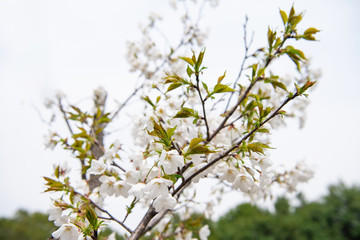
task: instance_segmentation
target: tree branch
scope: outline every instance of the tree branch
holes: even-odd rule
[[[182,189],[184,189],[186,185],[190,183],[194,177],[195,177],[212,166],[220,160],[228,156],[231,152],[239,147],[241,143],[245,141],[246,140],[259,129],[266,123],[276,116],[281,109],[290,101],[300,95],[296,93],[292,96],[287,98],[270,116],[251,131],[244,136],[235,144],[229,149],[220,155],[210,162],[205,166],[201,168],[190,176],[177,187],[172,194],[172,196],[174,196],[179,193]]]

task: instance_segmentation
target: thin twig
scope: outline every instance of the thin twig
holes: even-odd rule
[[[111,165],[116,167],[120,169],[121,171],[126,172],[126,170],[119,165],[113,161]]]
[[[249,49],[253,41],[253,34],[249,43],[248,44],[247,37],[247,30],[248,18],[246,15],[245,20],[245,22],[243,26],[244,30],[244,46],[245,50],[244,57],[241,64],[240,70],[236,79],[233,85],[234,90],[237,84],[237,83],[242,75],[242,73],[244,69],[245,63],[250,56],[248,54]],[[231,92],[231,94],[229,97],[227,104],[225,108],[224,113],[226,112],[230,104],[232,98],[234,94],[234,92]]]
[[[72,135],[74,134],[70,124],[66,115],[66,113],[64,109],[63,108],[62,101],[61,103],[61,99],[59,96],[58,100],[59,108],[63,115],[64,119],[71,134]]]

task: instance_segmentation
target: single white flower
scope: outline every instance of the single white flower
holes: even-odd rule
[[[254,182],[253,179],[246,175],[238,175],[235,180],[233,184],[232,183],[232,187],[237,188],[235,189],[240,189],[242,192],[249,193],[254,186]]]
[[[75,240],[78,238],[79,234],[77,229],[74,225],[70,224],[63,224],[59,229],[52,233],[52,235],[54,238],[58,238],[61,240]]]
[[[172,185],[174,183],[170,180],[169,180],[162,178],[154,178],[148,183],[146,185],[144,189],[145,192],[148,193],[149,198],[152,199],[160,195],[164,196],[165,197],[169,195],[168,187]]]
[[[52,206],[48,209],[47,213],[49,214],[48,220],[50,221],[54,221],[54,225],[59,226],[60,226],[68,222],[68,216],[63,215],[63,210],[59,207]]]
[[[116,197],[120,196],[124,196],[122,197],[126,198],[128,197],[128,192],[130,188],[130,184],[129,186],[125,181],[120,181],[116,182],[116,183],[114,187],[114,192]]]
[[[266,171],[272,164],[271,160],[267,158],[262,158],[261,160],[260,158],[259,165],[262,171]]]
[[[159,164],[162,165],[166,174],[173,174],[177,172],[178,168],[180,168],[184,166],[184,160],[182,156],[180,156],[176,150],[172,150],[168,152],[167,153],[164,149],[161,154]]]
[[[168,194],[167,196],[160,195],[154,200],[153,205],[156,211],[159,212],[164,209],[173,209],[175,206],[177,202],[175,198],[170,195],[172,194]]]
[[[92,174],[97,174],[95,175],[101,174],[105,171],[107,167],[105,163],[103,162],[105,161],[99,160],[92,160],[91,162],[91,166],[87,171],[87,173]]]
[[[129,193],[129,194],[133,195],[137,198],[139,199],[143,198],[144,194],[144,191],[143,190],[146,185],[143,183],[138,183],[134,185],[130,188]]]
[[[233,183],[236,177],[239,173],[239,172],[236,168],[232,167],[228,167],[227,170],[224,171],[222,175],[220,175],[220,179],[221,179],[230,183]]]
[[[105,99],[106,99],[107,93],[103,87],[101,86],[100,86],[96,89],[95,89],[93,93],[95,98],[98,102],[99,103],[104,103]]]
[[[115,191],[115,184],[116,180],[115,178],[111,176],[112,177],[105,176],[101,176],[99,179],[100,183],[101,181],[102,183],[99,190],[100,194],[105,194],[109,196],[113,195]]]
[[[200,240],[207,240],[208,238],[209,235],[210,237],[210,232],[209,227],[210,226],[206,225],[204,226],[200,229],[199,234]]]
[[[47,135],[44,135],[44,141],[45,149],[46,149],[54,150],[55,146],[56,148],[57,142],[55,139],[54,141],[54,137],[58,135],[56,133],[49,130]]]
[[[140,172],[136,170],[128,170],[125,175],[126,177],[126,181],[131,184],[135,184],[140,181],[141,176]]]

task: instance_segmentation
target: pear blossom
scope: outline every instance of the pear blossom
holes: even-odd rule
[[[73,240],[78,238],[79,236],[78,230],[77,229],[74,225],[70,224],[63,224],[59,229],[52,233],[52,235],[54,238],[58,238],[61,240]]]
[[[92,160],[91,162],[91,166],[87,171],[87,173],[92,174],[101,174],[106,170],[107,166],[104,162],[105,161],[99,160]]]
[[[101,176],[99,179],[100,182],[102,183],[99,190],[100,194],[104,194],[110,196],[114,194],[115,190],[115,184],[116,180],[112,175],[111,177],[105,176]]]
[[[162,165],[166,174],[173,174],[177,172],[178,168],[180,168],[184,166],[184,160],[182,156],[180,156],[176,150],[172,150],[168,152],[167,153],[164,149],[161,154],[159,164]]]
[[[50,221],[54,221],[54,223],[56,226],[60,226],[68,222],[68,216],[64,215],[63,214],[63,210],[59,207],[52,206],[48,209],[47,213],[49,214],[48,220]]]
[[[249,176],[245,175],[238,175],[235,180],[233,184],[232,185],[235,189],[239,189],[243,192],[247,193],[251,191],[251,190],[254,186],[254,181]]]
[[[130,185],[128,184],[124,181],[119,181],[115,183],[114,188],[114,192],[116,197],[121,196],[123,196],[125,199],[128,195],[128,192],[130,188]]]
[[[206,225],[204,226],[199,230],[199,234],[200,240],[207,240],[208,238],[209,235],[210,237],[210,232],[209,227],[210,226]]]
[[[104,103],[107,95],[107,93],[103,87],[101,86],[99,86],[99,87],[95,89],[93,93],[95,98],[98,103]]]
[[[221,176],[220,174],[220,179],[221,179],[230,183],[233,183],[235,179],[239,173],[239,172],[236,168],[232,167],[228,167],[227,170],[225,170],[222,174]]]
[[[129,170],[125,173],[126,181],[131,184],[135,184],[140,180],[141,174],[139,171],[135,170]]]
[[[154,200],[153,205],[156,211],[159,212],[162,210],[167,209],[173,209],[175,206],[177,202],[175,198],[170,195],[172,194],[168,194],[167,196],[160,195]]]
[[[129,194],[133,195],[137,198],[139,198],[137,199],[143,198],[144,194],[145,194],[143,190],[144,189],[146,185],[143,183],[138,183],[134,185],[130,188],[129,193]]]
[[[147,193],[149,198],[152,199],[160,195],[167,197],[169,193],[168,188],[174,183],[170,180],[169,180],[162,178],[154,178],[148,183],[146,185],[143,190]]]
[[[49,130],[48,133],[49,134],[44,135],[44,144],[46,149],[54,150],[55,146],[56,148],[57,142],[55,139],[54,141],[54,137],[58,135],[56,133]]]
[[[259,165],[262,171],[264,171],[268,169],[272,164],[271,160],[267,158],[261,158],[259,161]]]

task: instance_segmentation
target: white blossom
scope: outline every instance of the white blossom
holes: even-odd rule
[[[100,86],[94,90],[94,95],[95,99],[98,104],[102,104],[103,105],[105,101],[107,94],[105,90],[102,86]]]
[[[114,194],[115,190],[115,184],[116,180],[112,175],[111,177],[105,176],[101,176],[99,179],[100,182],[102,183],[99,190],[100,193],[103,194],[110,196]]]
[[[52,233],[52,235],[54,238],[58,238],[61,240],[73,240],[78,238],[79,234],[77,229],[74,225],[70,224],[63,224],[59,229]]]
[[[230,183],[233,183],[235,179],[239,173],[239,172],[236,168],[232,167],[228,167],[227,170],[225,170],[222,174],[221,176],[220,174],[220,179],[221,179]]]
[[[95,175],[101,174],[106,170],[107,166],[104,162],[103,160],[92,160],[91,162],[91,166],[87,171],[88,174],[97,174]]]
[[[49,214],[48,220],[50,221],[54,221],[54,223],[56,226],[60,226],[68,222],[68,216],[63,215],[63,210],[59,207],[52,206],[48,209],[47,213]]]
[[[129,194],[133,195],[137,198],[139,199],[143,198],[144,194],[144,189],[146,185],[143,183],[138,183],[134,185],[130,188],[129,193]]]
[[[150,181],[150,182],[146,184],[146,186],[143,190],[147,193],[150,199],[152,199],[160,195],[164,196],[165,197],[169,195],[168,187],[172,185],[174,183],[170,180],[169,180],[162,178],[155,178]]]
[[[54,150],[55,146],[56,147],[57,142],[58,141],[54,140],[55,135],[56,137],[57,135],[56,133],[49,130],[48,133],[49,134],[44,135],[44,144],[46,149]]]
[[[248,193],[251,191],[254,186],[254,182],[253,179],[246,175],[238,175],[235,180],[233,184],[232,185],[235,189],[239,189],[243,192]]]
[[[207,240],[208,238],[209,235],[210,237],[210,232],[209,227],[210,226],[206,225],[204,226],[199,230],[199,234],[200,240]]]
[[[166,174],[173,174],[177,172],[178,168],[180,168],[184,166],[184,158],[178,154],[179,153],[175,150],[172,150],[168,152],[167,153],[164,149],[162,153],[162,155],[161,153],[159,164],[162,165]]]
[[[125,181],[118,181],[117,183],[116,181],[114,188],[114,192],[116,197],[121,196],[123,196],[125,199],[128,195],[128,192],[130,188],[130,184],[129,186]]]
[[[177,202],[175,198],[170,195],[172,194],[168,194],[167,196],[160,195],[154,200],[153,205],[156,211],[159,212],[162,210],[167,209],[173,209],[175,206]]]

